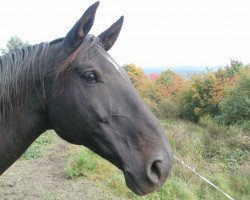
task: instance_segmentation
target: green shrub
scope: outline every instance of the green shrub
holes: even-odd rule
[[[168,99],[164,99],[158,103],[158,107],[159,111],[158,111],[161,118],[176,118],[180,115],[179,112],[180,114],[179,108],[179,104],[178,102],[174,102],[174,100]]]
[[[250,120],[244,120],[241,125],[242,129],[247,133],[248,133],[248,136],[250,136]]]
[[[191,91],[191,89],[187,89],[182,92],[180,99],[180,114],[181,118],[185,119],[186,120],[194,122],[198,122],[199,118],[195,113],[195,109],[196,110],[198,106],[198,102],[195,100],[193,98]]]
[[[153,99],[148,98],[144,98],[144,102],[148,105],[151,110],[156,116],[157,118],[164,119],[169,118],[167,119],[173,118],[177,118],[180,114],[179,108],[179,104],[178,102],[174,102],[174,100],[167,99],[163,99],[161,100],[157,103],[152,100]]]
[[[228,124],[241,123],[245,121],[243,120],[249,120],[250,118],[250,73],[241,76],[239,83],[239,84],[230,90],[228,92],[227,96],[220,102],[221,118],[224,121]]]
[[[196,75],[192,76],[190,82],[190,87],[186,88],[182,93],[181,98],[181,116],[185,119],[196,122],[200,119],[199,118],[207,114],[213,116],[217,115],[219,111],[217,105],[212,102],[213,97],[213,93],[215,77],[213,73],[206,73],[208,74],[204,74]]]
[[[205,117],[201,118],[199,123],[207,129],[208,133],[206,136],[205,134],[203,140],[204,146],[203,157],[211,162],[218,162],[223,163],[226,168],[234,170],[237,169],[241,165],[245,163],[249,155],[249,151],[247,149],[247,145],[241,139],[245,132],[238,126],[230,126],[230,127],[216,123],[212,118],[208,116],[203,116]]]
[[[157,116],[155,117],[162,118],[162,115],[158,105],[158,103],[157,103],[153,100],[151,98],[145,97],[143,99],[144,101],[155,115]]]

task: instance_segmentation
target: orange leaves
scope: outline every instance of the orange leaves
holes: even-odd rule
[[[180,116],[192,121],[197,121],[204,116],[208,115],[212,117],[216,117],[223,118],[226,112],[225,109],[229,110],[236,106],[232,103],[236,102],[243,108],[248,100],[245,100],[249,94],[250,81],[248,80],[250,72],[250,68],[248,65],[244,65],[238,61],[231,60],[230,65],[218,70],[214,72],[209,71],[205,73],[193,75],[188,80],[170,70],[166,70],[159,75],[153,74],[146,76],[141,69],[133,64],[126,65],[125,68],[127,70],[132,82],[142,97],[148,104],[156,115],[159,117],[173,117]],[[240,90],[245,92],[241,99],[240,99],[239,95],[233,98],[232,91],[233,88],[240,88]],[[227,118],[231,119],[229,115],[231,111],[227,113]],[[245,108],[243,112],[247,112]],[[238,86],[243,85],[241,88]]]
[[[176,74],[173,74],[169,82],[166,84],[163,83],[158,81],[161,77],[161,76],[157,79],[156,80],[156,84],[157,84],[159,89],[160,95],[164,98],[175,99],[173,98],[179,97],[180,92],[184,86],[185,81],[184,80],[182,77]]]
[[[216,104],[217,104],[224,98],[226,94],[228,89],[236,85],[239,79],[240,79],[240,75],[238,74],[235,75],[231,77],[220,77],[215,79],[213,86],[212,96],[211,103]]]
[[[221,118],[222,114],[222,110],[221,104],[229,95],[232,88],[237,88],[243,77],[246,72],[250,70],[249,66],[244,66],[241,62],[235,61],[231,61],[231,65],[219,70],[215,72],[208,72],[204,74],[196,75],[191,77],[191,80],[189,80],[190,86],[185,88],[185,92],[181,101],[183,110],[182,111],[182,115],[187,117],[195,120],[193,121],[198,121],[202,117],[206,115],[213,117],[217,116],[217,117]],[[234,100],[229,99],[236,102],[238,97],[236,96]]]
[[[159,77],[155,80],[155,84],[157,85],[159,93],[163,98],[173,99],[179,96],[180,90],[183,88],[185,80],[179,75],[170,70],[165,70],[167,71],[162,72]]]

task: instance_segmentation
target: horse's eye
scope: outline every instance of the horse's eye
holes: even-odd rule
[[[91,83],[96,82],[97,81],[95,73],[93,71],[89,71],[83,74],[83,78],[86,82]]]

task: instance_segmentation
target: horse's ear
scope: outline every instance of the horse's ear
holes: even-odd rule
[[[98,36],[102,43],[104,49],[107,51],[113,46],[116,40],[117,39],[123,24],[124,18],[122,15],[119,20],[116,21],[113,25],[103,32]]]
[[[99,4],[99,1],[90,6],[84,13],[82,16],[68,33],[65,38],[64,40],[64,44],[65,44],[67,50],[73,50],[79,46],[82,42],[84,38],[88,33],[93,25],[96,11]]]

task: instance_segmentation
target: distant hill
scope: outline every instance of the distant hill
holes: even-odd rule
[[[143,72],[148,75],[151,74],[160,74],[160,73],[169,69],[180,75],[184,76],[188,76],[189,75],[202,73],[207,71],[207,69],[214,71],[218,69],[220,67],[206,67],[202,66],[198,67],[188,66],[179,66],[177,67],[148,67],[142,68]]]

